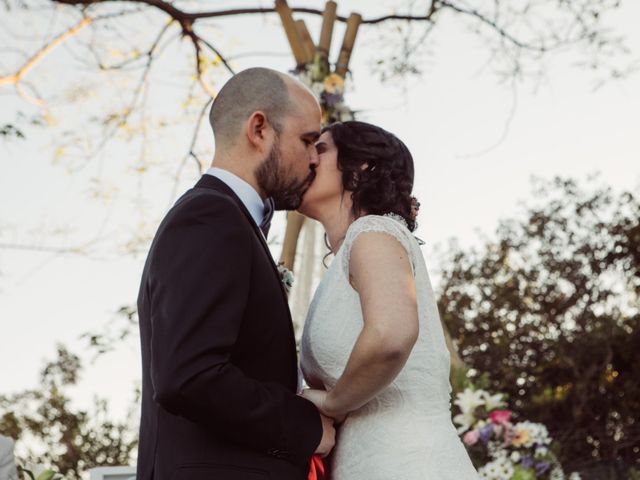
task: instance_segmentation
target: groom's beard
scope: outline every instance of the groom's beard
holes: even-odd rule
[[[255,172],[257,182],[260,188],[264,191],[266,195],[273,198],[276,210],[296,210],[302,204],[302,198],[314,179],[316,174],[313,168],[307,177],[301,182],[292,175],[287,169],[282,167],[281,157],[279,147],[279,143],[276,139],[271,151]]]

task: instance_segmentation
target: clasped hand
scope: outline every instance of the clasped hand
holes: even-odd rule
[[[322,414],[333,419],[338,424],[342,423],[345,419],[347,415],[336,410],[336,409],[332,404],[329,392],[323,390],[313,389],[306,389],[301,392],[301,396],[314,404]]]

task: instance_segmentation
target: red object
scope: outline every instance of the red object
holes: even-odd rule
[[[511,412],[508,410],[495,410],[490,413],[490,419],[493,424],[499,425],[510,421]]]
[[[325,469],[323,461],[321,457],[317,455],[312,455],[310,462],[310,468],[308,478],[308,480],[327,480],[328,477],[326,476]]]

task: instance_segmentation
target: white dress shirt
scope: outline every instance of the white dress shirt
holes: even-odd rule
[[[257,191],[248,183],[234,174],[224,169],[216,167],[212,167],[207,170],[206,174],[211,175],[219,179],[229,186],[240,199],[247,209],[258,226],[260,226],[264,218],[265,205]]]

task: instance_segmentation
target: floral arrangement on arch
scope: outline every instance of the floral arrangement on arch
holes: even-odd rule
[[[459,409],[459,413],[453,417],[454,423],[459,426],[458,431],[481,478],[488,480],[565,480],[580,480],[579,474],[575,473],[566,476],[556,456],[551,450],[552,440],[546,427],[539,423],[525,421],[513,422],[513,412],[505,408],[504,395],[499,393],[493,395],[482,389],[467,388],[456,396],[454,403]]]
[[[330,73],[321,56],[317,56],[313,63],[301,67],[291,72],[298,80],[309,88],[316,96],[322,108],[323,113],[322,124],[327,125],[337,122],[349,121],[354,119],[354,113],[346,104],[344,100],[345,83],[345,79],[337,73]]]

